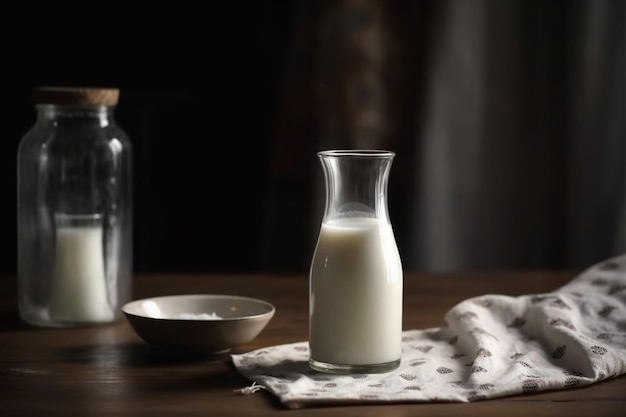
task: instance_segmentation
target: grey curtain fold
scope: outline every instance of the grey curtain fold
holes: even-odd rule
[[[564,261],[568,265],[578,266],[590,263],[609,254],[614,254],[625,251],[626,225],[626,146],[625,121],[626,117],[625,98],[626,86],[625,53],[626,30],[625,25],[626,1],[589,1],[579,3],[574,13],[571,35],[575,46],[569,57],[572,70],[567,84],[571,95],[570,117],[566,132],[567,182],[569,191],[566,202],[567,214]]]
[[[604,258],[625,252],[626,171],[625,96],[625,1],[491,1],[487,0],[407,1],[345,0],[295,3],[293,40],[284,67],[281,105],[276,116],[276,130],[266,216],[267,224],[260,265],[265,268],[303,269],[309,266],[323,207],[322,177],[314,151],[330,148],[387,148],[398,152],[390,180],[390,211],[405,269],[427,271],[521,268],[582,268]]]

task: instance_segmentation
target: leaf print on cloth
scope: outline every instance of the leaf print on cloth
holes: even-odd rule
[[[569,310],[570,308],[562,299],[558,298],[550,302],[549,305],[552,307],[560,308],[561,309],[565,309]]]
[[[603,355],[609,351],[605,348],[600,346],[595,346],[595,345],[590,348],[590,349],[592,353],[599,355]]]
[[[568,320],[560,318],[554,318],[549,321],[550,326],[561,326],[575,331],[576,327]]]
[[[571,376],[575,376],[582,377],[585,375],[581,372],[575,371],[563,371],[564,375]]]
[[[484,348],[479,348],[477,352],[476,353],[476,357],[488,357],[492,356],[492,354],[488,349]]]
[[[488,372],[487,369],[486,369],[481,366],[473,366],[470,372],[472,373],[487,372]]]
[[[606,262],[588,268],[565,285],[549,293],[514,297],[505,295],[491,294],[465,300],[452,307],[441,320],[447,327],[405,330],[402,334],[402,359],[399,368],[389,373],[336,375],[312,371],[308,364],[308,341],[303,341],[285,345],[271,346],[247,353],[231,355],[234,366],[245,377],[277,397],[286,408],[344,403],[419,402],[470,402],[557,389],[575,389],[626,373],[626,298],[626,254],[611,260],[617,268],[600,269]]]
[[[610,295],[614,295],[626,290],[626,285],[621,285],[621,284],[619,285],[615,285],[610,287],[608,293]]]
[[[507,327],[512,328],[516,328],[521,327],[527,322],[523,318],[517,317],[511,321],[507,326]]]
[[[566,345],[563,345],[558,347],[552,352],[551,357],[554,359],[560,359],[565,355],[566,349]]]
[[[598,267],[601,270],[610,271],[617,270],[619,269],[619,265],[617,262],[613,261],[608,261]]]
[[[564,384],[564,388],[572,388],[578,386],[580,382],[579,379],[571,377],[569,378],[567,378]]]
[[[469,332],[472,333],[487,336],[491,337],[492,338],[497,341],[498,339],[497,337],[482,328],[478,327],[475,327]]]
[[[539,385],[536,380],[529,379],[524,381],[523,380],[522,389],[523,393],[535,392],[539,390]]]
[[[488,298],[478,298],[472,301],[473,303],[482,307],[488,308],[492,306],[494,301]]]
[[[427,353],[434,347],[429,345],[427,346],[417,346],[414,348],[424,353]]]
[[[531,298],[531,302],[534,304],[536,304],[544,302],[548,300],[553,300],[551,299],[557,298],[553,295],[536,295]]]
[[[609,314],[617,308],[617,307],[610,305],[608,306],[606,306],[599,311],[598,314],[599,316],[604,318],[608,317]]]
[[[514,363],[516,363],[526,368],[532,368],[532,366],[526,362],[522,361],[517,361]]]
[[[458,314],[457,317],[459,319],[473,319],[478,318],[478,316],[475,312],[471,311],[465,311],[463,312]]]
[[[475,391],[471,391],[468,395],[468,398],[467,396],[468,401],[473,402],[483,400],[487,398],[486,396],[481,393],[479,393]]]

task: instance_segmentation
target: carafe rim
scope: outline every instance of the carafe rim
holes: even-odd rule
[[[332,149],[330,150],[326,150],[320,151],[316,154],[320,157],[362,157],[366,158],[373,157],[395,157],[395,152],[387,150],[377,149]]]

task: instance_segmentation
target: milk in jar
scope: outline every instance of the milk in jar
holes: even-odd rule
[[[107,294],[102,239],[102,227],[62,227],[57,230],[56,253],[56,259],[53,277],[49,315],[54,321],[69,323],[92,322],[103,322],[110,321],[113,317],[113,313],[109,305]]]

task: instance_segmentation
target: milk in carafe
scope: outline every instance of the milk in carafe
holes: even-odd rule
[[[320,362],[333,364],[354,365],[385,364],[397,360],[401,355],[402,309],[403,274],[398,251],[390,224],[374,218],[347,218],[322,224],[311,270],[310,309],[310,356]]]

